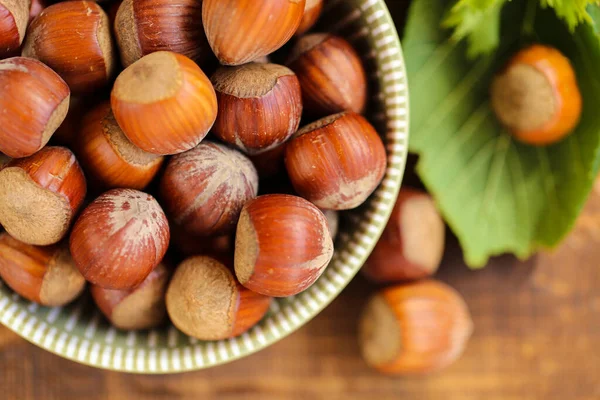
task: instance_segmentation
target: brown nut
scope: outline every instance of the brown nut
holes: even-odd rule
[[[299,197],[287,195],[263,195],[245,204],[237,226],[235,249],[235,273],[241,284],[258,293],[275,297],[284,297],[294,295],[310,287],[320,276],[333,256],[333,244],[326,219],[322,212],[312,204]]]
[[[405,285],[394,286],[382,290],[371,298],[364,309],[359,324],[359,342],[362,354],[367,364],[383,373],[403,375],[410,374],[425,374],[439,370],[449,365],[461,356],[473,331],[473,324],[466,303],[455,290],[443,283],[431,280]]]
[[[0,85],[2,92],[0,99],[0,107],[3,111],[0,115],[0,151],[11,157],[25,157],[30,156],[44,147],[66,117],[69,106],[70,96],[69,86],[53,71],[39,61],[22,57],[15,57],[0,61]]]
[[[117,13],[115,23],[115,31],[123,65],[126,67],[146,55],[158,51],[170,51],[184,55],[188,57],[197,63],[201,63],[210,51],[202,24],[202,1],[194,0],[124,0],[121,4]]]
[[[515,138],[524,143],[537,146],[543,146],[558,142],[573,132],[580,120],[583,107],[583,102],[575,71],[568,58],[555,48],[543,45],[535,44],[518,52],[495,78],[491,86],[491,106],[501,123],[507,127]]]
[[[306,0],[305,8],[301,22],[296,32],[296,35],[299,36],[305,33],[311,29],[315,24],[319,18],[321,14],[323,7],[323,0]]]
[[[185,56],[176,53],[160,51],[147,55],[126,68],[117,78],[111,94],[111,103],[115,118],[125,134],[135,145],[145,151],[159,155],[176,154],[192,149],[207,135],[217,116],[217,101],[214,89],[208,78],[194,62]]]
[[[166,318],[165,296],[169,280],[169,269],[161,262],[146,278],[140,285],[133,289],[127,290],[112,290],[92,285],[90,292],[97,306],[110,322],[119,329],[130,330],[150,329],[160,325]]]
[[[78,0],[58,3],[48,7],[31,23],[23,48],[23,56],[38,59],[58,73],[66,82],[73,93],[88,93],[104,86],[108,83],[112,76],[116,66],[110,26],[108,16],[96,2]]]
[[[365,118],[356,113],[346,112],[324,118],[301,129],[286,145],[285,163],[291,181],[296,191],[302,196],[321,208],[339,210],[351,209],[360,205],[370,196],[380,183],[385,173],[387,155],[382,141],[375,130]]]
[[[178,266],[167,291],[166,302],[168,313],[174,325],[186,334],[202,340],[218,340],[238,336],[249,329],[261,320],[268,310],[272,299],[248,290],[238,283],[233,274],[224,264],[212,258],[199,256],[188,259]]]
[[[36,245],[48,245],[57,243],[67,234],[70,224],[84,200],[87,187],[83,173],[73,153],[65,147],[47,147],[32,156],[21,159],[13,159],[0,172],[0,223],[11,236],[26,243]]]
[[[305,0],[203,0],[203,23],[209,43],[214,53],[223,65],[240,65],[269,54],[283,46],[295,33],[301,21],[304,12]]]
[[[234,230],[242,208],[247,201],[257,196],[258,188],[258,175],[250,160],[238,151],[228,148],[223,145],[210,142],[203,142],[192,150],[175,156],[170,160],[160,183],[161,200],[169,217],[175,223],[191,234],[205,236],[229,234]]]
[[[445,233],[444,221],[439,213],[433,200],[427,193],[408,188],[402,188],[391,216],[385,229],[375,248],[361,271],[369,279],[378,283],[385,283],[426,278],[434,274],[440,265],[444,251]]]
[[[306,35],[299,39],[291,53],[287,64],[296,74],[300,82],[304,104],[305,112],[318,117],[345,111],[353,111],[361,114],[365,109],[367,98],[367,80],[365,71],[359,56],[349,43],[340,37],[319,33]]]
[[[30,22],[38,16],[43,10],[47,5],[45,0],[32,0],[29,12],[29,22]]]
[[[80,161],[89,178],[103,189],[120,188],[128,188],[142,190],[149,184],[159,171],[165,157],[163,157],[143,151],[129,141],[120,128],[114,118],[109,102],[104,102],[89,112],[82,121],[80,134],[77,145],[77,153]]]
[[[62,306],[72,301],[80,295],[86,285],[83,277],[75,267],[66,245],[42,247],[38,247],[21,242],[13,238],[6,233],[0,233],[0,278],[17,293],[27,299],[45,306]]]
[[[234,146],[248,154],[259,154],[279,146],[297,131],[302,114],[302,102],[300,85],[294,73],[286,67],[275,64],[251,63],[236,67],[220,67],[211,79],[217,95],[219,112],[213,130],[220,139]]]
[[[9,57],[17,53],[25,36],[29,19],[29,13],[31,0],[0,0],[0,58]]]
[[[113,189],[100,196],[85,209],[74,225],[70,238],[70,251],[77,267],[88,281],[104,288],[126,290],[134,288],[140,284],[162,260],[166,252],[170,239],[168,222],[160,206],[151,195],[131,189]]]

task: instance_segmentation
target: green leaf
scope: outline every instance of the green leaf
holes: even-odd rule
[[[593,25],[596,32],[598,35],[600,32],[600,7],[596,5],[589,5],[587,9]]]
[[[577,25],[584,21],[591,22],[591,18],[587,11],[587,6],[591,4],[598,4],[598,0],[540,0],[543,7],[553,7],[554,8],[558,16],[564,19],[567,23],[572,32],[573,32]]]
[[[478,56],[491,54],[499,46],[500,32],[500,15],[503,8],[509,0],[455,0],[443,21],[442,26],[453,29],[452,39],[456,41],[466,39],[468,43],[468,54],[471,59]],[[566,22],[572,33],[580,23],[593,21],[586,8],[592,4],[598,4],[600,0],[522,0],[528,2],[530,9],[535,11],[539,4],[546,8],[550,7]],[[527,23],[524,28],[529,28]]]
[[[496,49],[499,45],[500,33],[500,15],[502,8],[508,0],[459,0],[451,9],[443,23],[444,27],[455,29],[451,38],[455,41],[459,41],[466,38],[468,41],[468,53],[469,57],[474,58],[480,55],[488,54]]]
[[[534,28],[538,41],[555,46],[570,58],[576,71],[584,100],[584,110],[582,120],[575,133],[556,145],[540,148],[523,145],[512,139],[497,122],[488,104],[488,91],[492,76],[522,43],[520,36],[526,5],[524,1],[514,0],[505,6],[502,15],[501,45],[495,55],[482,57],[474,61],[466,57],[466,43],[453,41],[447,32],[439,29],[450,0],[413,0],[403,42],[411,92],[411,151],[420,154],[417,171],[462,245],[466,262],[473,267],[482,267],[490,256],[508,252],[525,259],[541,247],[554,247],[572,227],[591,189],[600,164],[600,118],[596,117],[600,102],[600,43],[592,25],[581,24],[574,33],[552,11],[542,10],[537,13]]]

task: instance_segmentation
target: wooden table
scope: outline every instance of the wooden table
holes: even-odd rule
[[[543,253],[523,264],[510,257],[495,258],[485,270],[471,272],[463,265],[457,243],[451,240],[439,277],[457,288],[465,297],[473,314],[476,330],[463,358],[444,372],[425,378],[400,379],[381,376],[367,369],[360,358],[356,342],[357,313],[374,288],[358,276],[337,300],[312,322],[291,336],[264,351],[234,363],[205,371],[174,376],[134,376],[102,371],[79,365],[38,349],[4,328],[0,328],[0,399],[10,400],[121,399],[294,399],[347,399],[534,400],[585,400],[600,399],[600,233],[600,180],[574,232],[555,253]]]

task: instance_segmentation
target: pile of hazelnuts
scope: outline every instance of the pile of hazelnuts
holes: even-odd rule
[[[96,305],[117,328],[146,329],[162,324],[168,315],[176,328],[203,341],[239,336],[263,318],[273,297],[288,297],[304,291],[316,281],[332,258],[338,211],[357,208],[377,189],[386,169],[386,150],[377,132],[362,115],[367,101],[367,79],[358,54],[345,39],[325,33],[304,34],[314,25],[322,9],[322,0],[190,0],[56,1],[0,0],[0,153],[0,223],[6,232],[0,235],[0,277],[12,289],[29,300],[48,306],[66,305],[82,293],[87,281]]]

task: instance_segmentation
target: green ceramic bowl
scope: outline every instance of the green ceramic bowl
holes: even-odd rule
[[[138,373],[174,373],[207,368],[243,357],[267,347],[291,333],[309,321],[334,299],[356,274],[372,250],[384,227],[393,207],[402,179],[407,153],[408,131],[408,95],[405,67],[397,31],[383,0],[325,0],[324,11],[318,30],[335,33],[351,41],[360,54],[367,69],[370,87],[370,103],[366,114],[385,141],[388,153],[388,168],[382,184],[363,207],[343,216],[342,230],[337,240],[334,258],[320,279],[303,294],[275,301],[268,315],[255,327],[238,338],[214,342],[202,342],[186,336],[170,325],[153,331],[125,332],[114,329],[104,320],[87,295],[71,305],[63,308],[44,308],[21,298],[0,282],[0,322],[27,340],[44,349],[71,360],[99,368]]]

